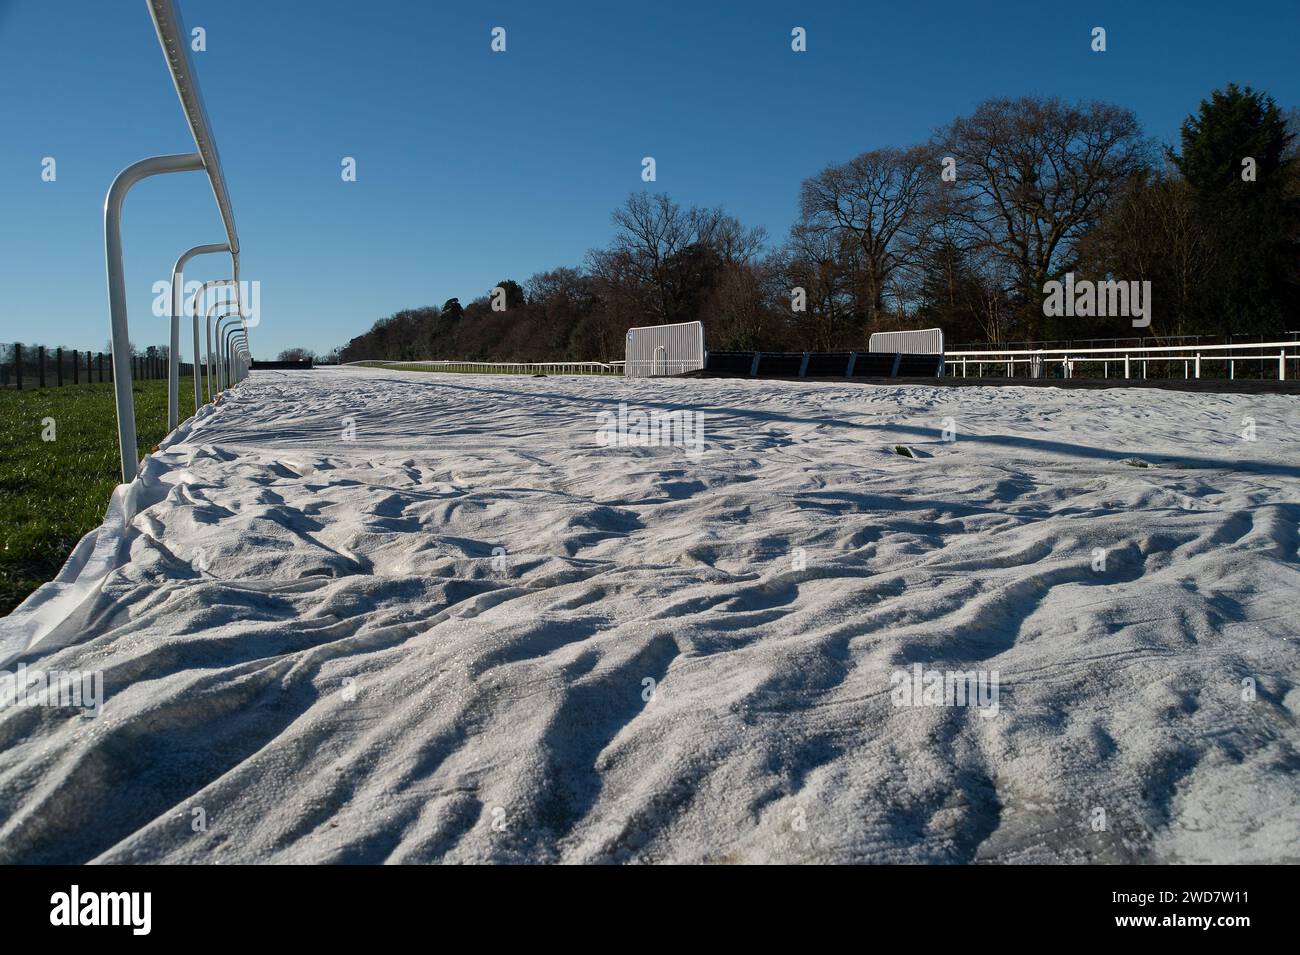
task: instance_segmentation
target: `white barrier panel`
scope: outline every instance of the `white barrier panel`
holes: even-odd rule
[[[868,351],[875,353],[935,354],[943,354],[944,350],[942,329],[937,328],[874,333],[869,337]]]
[[[696,321],[687,323],[632,328],[627,332],[624,372],[627,377],[646,377],[678,374],[704,368],[704,335],[702,322]]]

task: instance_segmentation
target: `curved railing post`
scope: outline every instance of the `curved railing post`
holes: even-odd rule
[[[248,345],[247,331],[245,328],[242,332],[242,337],[237,337],[235,341],[236,352],[234,357],[235,361],[234,367],[235,371],[235,384],[241,383],[244,379],[246,374],[245,365],[245,357]]]
[[[233,373],[234,369],[232,355],[232,340],[230,336],[243,332],[243,328],[239,325],[227,326],[224,341],[225,386],[229,387],[234,384]]]
[[[226,353],[224,336],[228,334],[230,326],[222,327],[222,323],[229,320],[236,320],[243,321],[243,315],[236,311],[235,315],[228,315],[220,317],[216,320],[216,344],[217,350],[216,355],[217,365],[216,369],[217,387],[218,392],[225,390],[229,383],[226,372],[228,371],[225,364]],[[238,303],[234,303],[237,307]]]
[[[211,397],[211,382],[210,361],[202,357],[200,341],[199,320],[199,311],[209,289],[219,287],[233,285],[233,280],[217,280],[204,283],[193,299],[192,316],[195,359],[195,412],[203,405],[202,381],[203,377],[199,370],[200,359],[208,375],[208,383],[209,401]],[[211,336],[209,327],[208,341],[209,353],[211,349]]]
[[[228,242],[195,246],[183,252],[174,265],[171,278],[171,314],[168,401],[168,431],[174,430],[179,422],[180,322],[183,305],[183,270],[189,260],[199,255],[231,251]],[[196,411],[201,406],[198,401],[199,341],[197,319],[194,324],[194,368],[196,399]]]
[[[244,350],[247,345],[247,330],[240,328],[240,334],[236,335],[232,341],[231,363],[232,377],[232,384],[239,384],[243,379],[242,367]]]
[[[217,374],[217,356],[214,350],[213,327],[213,312],[219,308],[229,308],[236,307],[238,303],[229,300],[215,302],[208,308],[206,321],[207,343],[207,367],[208,395],[209,401],[214,400],[218,389],[214,387],[214,379]]]
[[[132,388],[129,330],[121,240],[121,217],[124,200],[131,187],[141,179],[160,174],[204,169],[203,159],[199,152],[151,157],[132,164],[118,174],[107,192],[104,209],[105,252],[110,316],[115,399],[118,420],[119,448],[123,483],[134,480],[139,465]]]

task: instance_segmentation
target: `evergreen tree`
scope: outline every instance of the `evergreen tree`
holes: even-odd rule
[[[1198,113],[1187,118],[1181,129],[1181,154],[1171,153],[1171,159],[1191,189],[1198,213],[1210,234],[1216,253],[1216,272],[1203,305],[1212,330],[1224,334],[1278,334],[1296,317],[1297,202],[1291,186],[1294,171],[1285,119],[1271,96],[1232,84],[1201,102]]]

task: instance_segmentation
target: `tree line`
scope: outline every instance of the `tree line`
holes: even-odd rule
[[[712,350],[824,350],[862,348],[872,331],[939,326],[951,342],[994,343],[1150,336],[1278,335],[1300,327],[1300,177],[1295,111],[1285,114],[1267,93],[1233,85],[1213,92],[1181,126],[1178,148],[1160,148],[1144,135],[1132,110],[1101,102],[1072,103],[1038,96],[989,99],[915,146],[878,148],[828,167],[800,184],[799,216],[782,243],[773,244],[762,227],[747,227],[720,208],[683,207],[665,194],[634,193],[612,215],[615,233],[609,246],[591,251],[581,267],[560,267],[520,282],[504,280],[482,297],[398,311],[339,349],[338,359],[440,359],[530,361],[621,358],[627,327],[701,320]],[[1045,310],[1046,287],[1069,274],[1080,281],[1150,283],[1151,326],[1137,331],[1127,317]]]

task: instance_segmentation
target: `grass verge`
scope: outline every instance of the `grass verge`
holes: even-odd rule
[[[0,392],[0,526],[0,615],[7,614],[41,584],[54,577],[79,539],[102,522],[109,497],[120,478],[115,406],[111,382]],[[139,450],[142,456],[156,447],[166,434],[167,380],[143,380],[133,384]],[[187,418],[190,410],[184,398],[193,394],[192,378],[180,380],[181,414]],[[53,420],[54,441],[43,440],[48,418]]]

